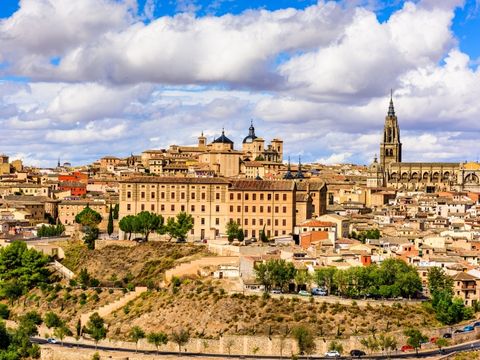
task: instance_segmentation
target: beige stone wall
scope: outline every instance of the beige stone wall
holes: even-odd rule
[[[165,281],[169,282],[174,276],[178,277],[190,275],[197,275],[200,270],[204,268],[212,266],[227,265],[239,265],[239,257],[234,256],[232,257],[206,257],[181,264],[172,269],[165,271]]]

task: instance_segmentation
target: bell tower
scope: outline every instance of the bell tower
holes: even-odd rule
[[[395,113],[393,102],[393,91],[391,91],[390,103],[387,115],[385,119],[384,129],[382,141],[380,145],[380,164],[385,172],[389,164],[395,162],[401,162],[402,145],[400,141],[400,132],[398,124],[397,117]]]

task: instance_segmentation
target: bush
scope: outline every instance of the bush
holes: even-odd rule
[[[7,305],[5,304],[0,304],[0,318],[3,319],[9,319],[10,313],[10,311]]]

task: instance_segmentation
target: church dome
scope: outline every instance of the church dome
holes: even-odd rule
[[[233,140],[232,142],[228,137],[225,136],[224,131],[223,129],[222,132],[221,136],[214,140],[213,143],[220,143],[233,144]]]
[[[251,143],[258,137],[255,134],[255,130],[253,126],[253,122],[251,122],[251,126],[249,128],[249,132],[248,136],[245,137],[243,141],[244,145],[246,143]]]

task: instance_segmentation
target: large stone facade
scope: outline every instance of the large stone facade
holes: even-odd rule
[[[400,130],[394,108],[393,99],[391,98],[387,115],[385,119],[384,129],[381,143],[380,144],[380,162],[374,161],[369,170],[367,184],[370,187],[386,186],[403,190],[432,192],[456,190],[457,191],[480,191],[480,164],[475,162],[456,163],[440,162],[402,162],[402,145],[400,139]]]

